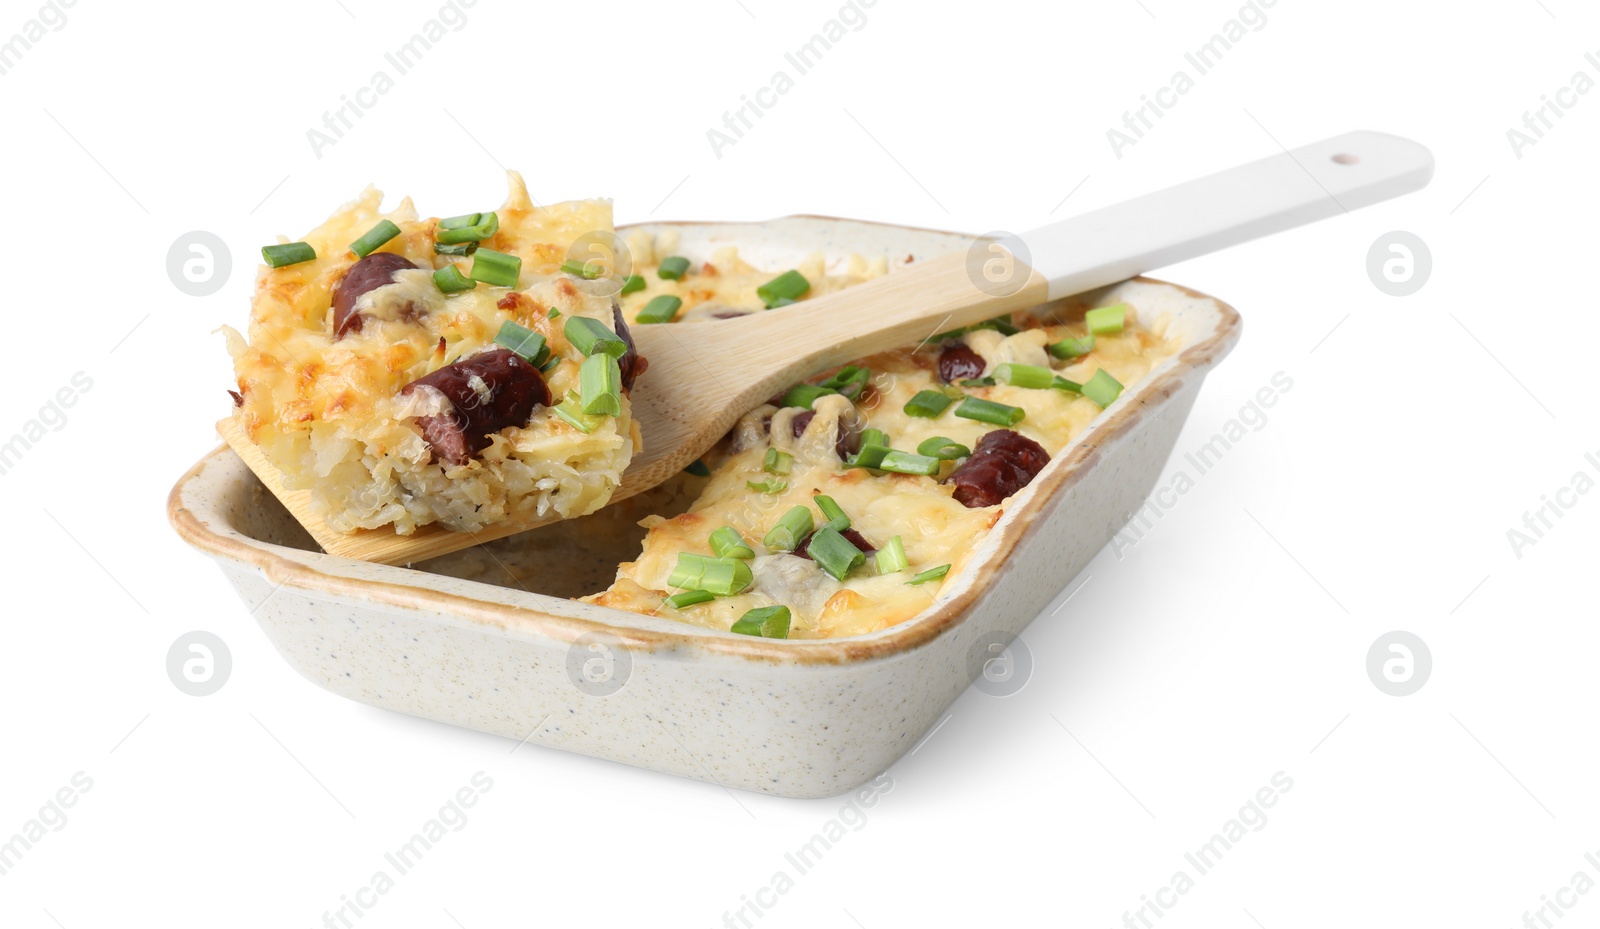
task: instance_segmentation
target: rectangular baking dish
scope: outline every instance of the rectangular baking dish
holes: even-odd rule
[[[1112,404],[1086,432],[1006,505],[1003,515],[934,605],[911,620],[871,635],[829,640],[772,640],[725,633],[507,587],[322,554],[231,449],[218,448],[181,477],[169,496],[169,518],[183,539],[215,560],[275,647],[300,674],[329,691],[362,703],[546,746],[753,791],[805,799],[840,794],[884,771],[919,740],[977,675],[991,647],[1017,635],[1121,528],[1154,486],[1206,375],[1236,343],[1242,323],[1231,306],[1175,285],[1139,277],[1088,296],[1091,306],[1126,300],[1147,327],[1162,318],[1183,347]],[[768,268],[789,267],[808,254],[890,256],[890,267],[969,247],[967,235],[802,215],[755,224],[659,223],[631,228],[679,235],[676,252],[700,263],[721,245],[738,245],[745,260]]]

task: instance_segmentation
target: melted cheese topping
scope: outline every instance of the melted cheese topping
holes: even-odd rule
[[[586,283],[558,271],[569,248],[586,233],[611,234],[610,202],[591,200],[536,207],[519,176],[511,173],[511,194],[498,212],[499,230],[480,246],[523,259],[517,288],[480,285],[463,293],[444,295],[432,281],[432,272],[453,263],[466,275],[474,259],[433,254],[437,218],[420,219],[408,198],[389,214],[380,212],[381,193],[370,188],[303,238],[317,251],[315,260],[259,273],[247,338],[224,326],[243,401],[233,414],[293,489],[310,489],[329,524],[344,530],[392,525],[403,534],[431,521],[470,531],[505,518],[588,513],[602,505],[617,485],[638,441],[626,399],[621,417],[608,417],[590,434],[581,433],[546,407],[537,407],[526,424],[493,434],[490,446],[463,466],[435,463],[413,419],[438,412],[444,397],[403,397],[401,387],[448,364],[489,347],[504,322],[513,321],[543,335],[559,364],[544,376],[556,403],[577,386],[581,355],[563,336],[564,320],[551,316],[586,316],[612,326],[611,298],[584,289]],[[417,266],[358,299],[362,328],[334,339],[332,289],[357,260],[347,246],[384,218],[402,231],[378,250],[400,254]]]

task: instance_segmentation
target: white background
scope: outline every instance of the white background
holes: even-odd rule
[[[442,215],[500,202],[503,166],[521,168],[540,200],[611,195],[619,219],[758,219],[805,211],[961,230],[1022,229],[1358,127],[1406,134],[1433,148],[1439,172],[1424,193],[1161,272],[1236,305],[1247,321],[1243,341],[1206,384],[1178,451],[1194,451],[1281,370],[1294,388],[1136,547],[1100,555],[1070,606],[1027,630],[1033,676],[1014,697],[967,692],[935,735],[890,770],[892,790],[758,925],[879,929],[992,921],[1118,926],[1280,770],[1294,782],[1265,820],[1166,912],[1160,926],[1513,926],[1583,872],[1600,879],[1600,801],[1595,792],[1594,554],[1600,537],[1600,494],[1584,495],[1538,543],[1515,552],[1506,535],[1600,453],[1594,402],[1597,93],[1584,96],[1538,144],[1515,153],[1505,133],[1588,65],[1600,17],[1578,0],[1506,0],[1490,4],[1283,1],[1120,159],[1105,135],[1241,8],[1235,0],[955,4],[884,0],[720,159],[705,135],[839,10],[836,0],[540,5],[484,0],[320,158],[306,136],[439,9],[438,0],[132,4],[81,0],[1,78],[6,338],[0,439],[20,430],[80,370],[94,385],[0,481],[7,521],[5,638],[0,648],[0,839],[22,825],[80,770],[94,781],[67,818],[0,878],[0,925],[315,927],[478,770],[495,781],[470,816],[362,920],[363,928],[534,925],[719,926],[844,804],[759,797],[493,738],[366,708],[319,691],[280,661],[213,566],[170,532],[162,504],[171,481],[211,446],[231,376],[216,325],[243,323],[259,245],[304,231],[370,182]],[[232,647],[233,677],[210,698],[180,694],[163,667],[172,640],[194,628],[214,631]],[[1412,630],[1431,646],[1433,675],[1414,696],[1383,695],[1364,670],[1368,646],[1392,629]],[[186,297],[167,279],[167,247],[194,229],[216,232],[232,250],[232,275],[214,296]],[[1433,277],[1412,297],[1383,296],[1364,270],[1370,244],[1399,228],[1431,246]],[[0,41],[36,14],[39,0],[3,2]],[[1600,893],[1562,894],[1579,926],[1600,920]]]

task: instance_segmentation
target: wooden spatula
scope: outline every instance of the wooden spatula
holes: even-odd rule
[[[976,242],[966,254],[947,255],[902,268],[887,276],[785,309],[703,324],[633,326],[639,351],[649,359],[649,371],[637,381],[632,399],[644,442],[611,500],[622,499],[657,485],[699,457],[747,411],[782,389],[823,369],[872,353],[915,344],[939,332],[1124,280],[1143,272],[1422,189],[1432,177],[1433,156],[1418,143],[1380,133],[1356,131],[1015,236]],[[330,529],[312,509],[308,492],[286,492],[274,468],[229,418],[217,424],[219,432],[328,553],[380,563],[403,565],[533,528],[544,523],[501,524],[468,534],[429,525],[406,537],[385,529],[343,533]]]

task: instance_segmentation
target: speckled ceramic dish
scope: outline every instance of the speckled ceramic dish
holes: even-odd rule
[[[1225,304],[1177,286],[1140,278],[1096,294],[1091,305],[1127,301],[1147,326],[1163,315],[1183,348],[1115,401],[1100,419],[1011,501],[966,568],[947,583],[935,605],[907,622],[870,635],[828,640],[772,640],[715,631],[494,584],[323,555],[232,451],[219,447],[180,479],[169,499],[169,517],[182,538],[217,561],[257,621],[287,661],[308,680],[352,700],[520,740],[744,789],[794,797],[822,797],[849,790],[887,768],[913,746],[969,684],[986,658],[1028,624],[1112,537],[1153,488],[1207,372],[1231,349],[1240,332],[1239,316]],[[638,228],[681,235],[678,252],[699,263],[720,245],[737,244],[746,260],[764,267],[788,267],[809,253],[891,255],[891,266],[967,247],[970,239],[955,234],[817,217],[793,217],[760,224],[654,224]],[[566,574],[592,574],[593,591],[605,586],[617,562],[596,558],[593,565],[562,566]],[[582,519],[536,532],[582,532]]]

